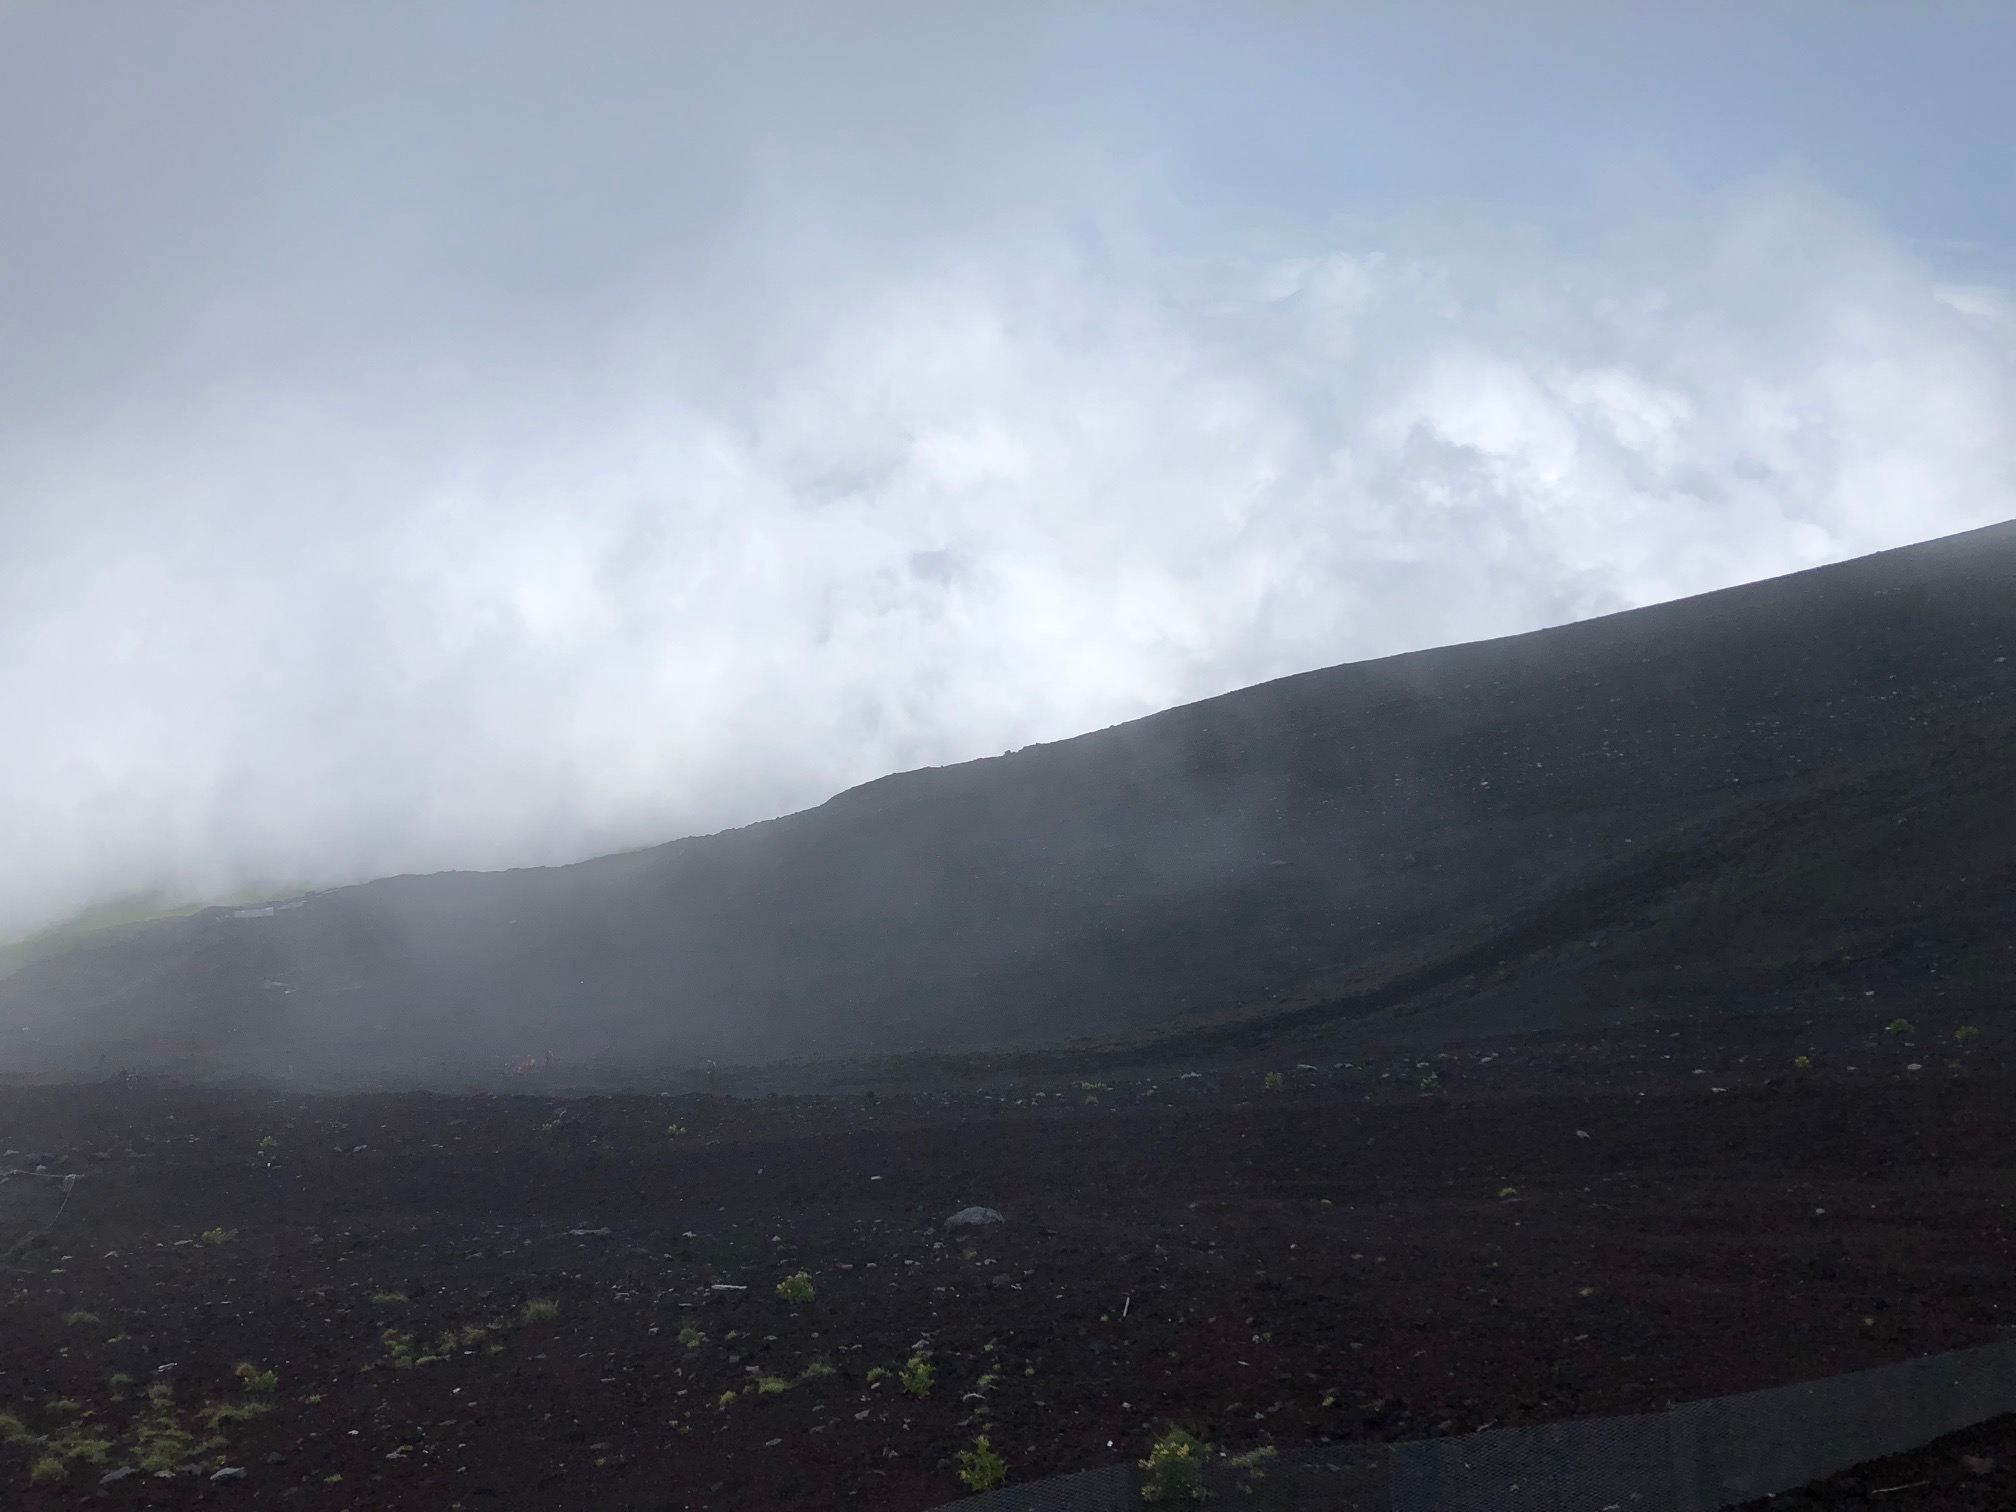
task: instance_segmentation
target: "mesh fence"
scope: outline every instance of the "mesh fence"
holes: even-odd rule
[[[32,1246],[55,1225],[78,1181],[78,1176],[0,1169],[0,1265],[9,1264]]]
[[[1216,1462],[1205,1471],[1206,1492],[1259,1512],[1611,1512],[1709,1512],[1824,1479],[1859,1464],[1913,1448],[2016,1409],[2016,1337],[1984,1345],[1801,1384],[1682,1404],[1663,1412],[1596,1418],[1381,1446],[1345,1445],[1283,1453],[1247,1470]],[[1143,1474],[1131,1463],[994,1491],[953,1504],[980,1512],[1112,1512],[1144,1505]]]

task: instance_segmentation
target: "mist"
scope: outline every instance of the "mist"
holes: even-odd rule
[[[1393,10],[1344,27],[1284,7],[1234,35],[1202,11],[752,8],[712,13],[597,5],[554,16],[477,7],[93,12],[29,5],[0,21],[0,660],[0,938],[127,896],[234,897],[399,872],[546,864],[773,817],[885,772],[999,754],[1302,669],[1570,622],[1953,532],[2016,514],[2016,311],[2005,270],[2014,208],[1988,186],[2009,121],[1987,115],[1986,10],[1899,38],[1874,19],[1845,23],[1786,75],[1818,12],[1790,9],[1721,59],[1708,33],[1554,13],[1495,66],[1489,24],[1466,10],[1460,45]],[[1648,47],[1690,82],[1631,85]],[[1902,83],[1931,56],[1950,72],[1940,88]]]

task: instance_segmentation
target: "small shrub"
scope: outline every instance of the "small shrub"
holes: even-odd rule
[[[219,1227],[203,1232],[201,1239],[203,1243],[214,1246],[218,1246],[227,1243],[236,1237],[236,1230]]]
[[[687,1349],[697,1349],[704,1343],[705,1337],[700,1331],[689,1322],[682,1325],[678,1334],[678,1342]]]
[[[1810,1057],[1804,1054],[1795,1057],[1793,1064],[1800,1071],[1810,1070],[1813,1063]]]
[[[761,1376],[756,1383],[758,1394],[764,1396],[780,1395],[790,1389],[790,1383],[773,1376]]]
[[[407,1294],[402,1291],[389,1290],[372,1293],[371,1300],[374,1304],[385,1304],[402,1303],[408,1300]]]
[[[734,1404],[737,1399],[737,1394],[733,1391],[724,1391],[717,1402],[717,1406],[724,1410]]]
[[[233,1372],[243,1383],[246,1391],[255,1395],[271,1395],[277,1390],[277,1374],[271,1370],[262,1370],[248,1362],[241,1362]]]
[[[835,1367],[823,1360],[814,1360],[805,1367],[798,1379],[798,1384],[806,1384],[835,1377],[838,1373]]]
[[[992,1450],[988,1436],[977,1435],[973,1449],[960,1451],[956,1454],[958,1479],[970,1490],[977,1493],[995,1489],[1005,1484],[1007,1467],[1005,1460]]]
[[[872,1387],[889,1377],[890,1373],[887,1368],[879,1365],[869,1369],[866,1378],[867,1384]]]
[[[1263,1079],[1263,1085],[1268,1090],[1279,1090],[1284,1084],[1284,1078],[1281,1072],[1271,1071],[1266,1073]]]
[[[689,1131],[683,1126],[675,1123],[667,1125],[667,1136],[676,1138],[684,1135]]]
[[[32,1486],[66,1479],[69,1468],[60,1457],[52,1454],[44,1454],[35,1459],[31,1465],[29,1479]]]
[[[1171,1425],[1166,1433],[1153,1445],[1147,1458],[1139,1463],[1148,1478],[1141,1495],[1149,1502],[1203,1501],[1207,1494],[1203,1477],[1204,1462],[1209,1452],[1209,1446],[1180,1427]]]
[[[63,1321],[66,1325],[95,1324],[102,1322],[98,1314],[82,1309],[76,1309],[63,1314]]]
[[[1236,1470],[1252,1470],[1262,1463],[1276,1457],[1277,1451],[1274,1446],[1262,1446],[1236,1456],[1228,1456],[1225,1464]]]
[[[124,1400],[128,1390],[133,1386],[134,1380],[130,1375],[121,1372],[110,1375],[108,1382],[108,1389],[111,1399],[115,1401]]]
[[[278,1148],[278,1140],[269,1134],[263,1137],[258,1146],[261,1151],[269,1152]]]
[[[920,1399],[928,1396],[935,1381],[935,1368],[921,1355],[913,1355],[899,1374],[899,1382],[905,1391]]]
[[[558,1312],[557,1303],[543,1298],[526,1302],[522,1311],[523,1320],[527,1325],[557,1320]]]
[[[1900,1017],[1886,1026],[1885,1032],[1908,1035],[1915,1032],[1914,1027],[1908,1020]]]
[[[17,1417],[10,1413],[0,1413],[0,1443],[18,1444],[32,1441],[35,1437]]]
[[[1980,1036],[1980,1031],[1976,1026],[1962,1026],[1953,1036],[1956,1043],[1965,1046]]]
[[[806,1272],[801,1271],[777,1283],[776,1294],[785,1301],[793,1303],[808,1303],[814,1300],[816,1293],[810,1278]]]
[[[202,1412],[202,1419],[213,1432],[225,1423],[251,1420],[274,1411],[272,1403],[261,1400],[215,1403]]]

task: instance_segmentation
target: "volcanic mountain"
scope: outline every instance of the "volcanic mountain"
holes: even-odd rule
[[[608,1081],[641,1083],[683,1067],[918,1055],[1224,1056],[1284,1043],[1449,1042],[1479,1034],[1862,1001],[2016,1002],[2015,764],[2016,523],[1715,593],[1514,637],[1355,663],[1281,679],[1083,736],[972,763],[887,776],[784,819],[562,867],[412,876],[94,933],[22,965],[0,984],[0,1071],[77,1073],[104,1066],[329,1082],[466,1085],[533,1055]]]

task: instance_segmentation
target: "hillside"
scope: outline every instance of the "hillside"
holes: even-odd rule
[[[1120,1044],[1213,1054],[1280,1037],[1446,1037],[1884,993],[1949,993],[1999,1004],[2011,977],[2011,643],[2016,641],[2016,525],[2005,525],[1805,573],[1538,633],[1313,671],[1000,758],[891,776],[780,820],[563,868],[383,879],[262,910],[222,909],[95,934],[0,981],[0,1072],[85,1071],[101,1064],[324,1081],[463,1081],[548,1049],[565,1064],[653,1070],[690,1064]]]

